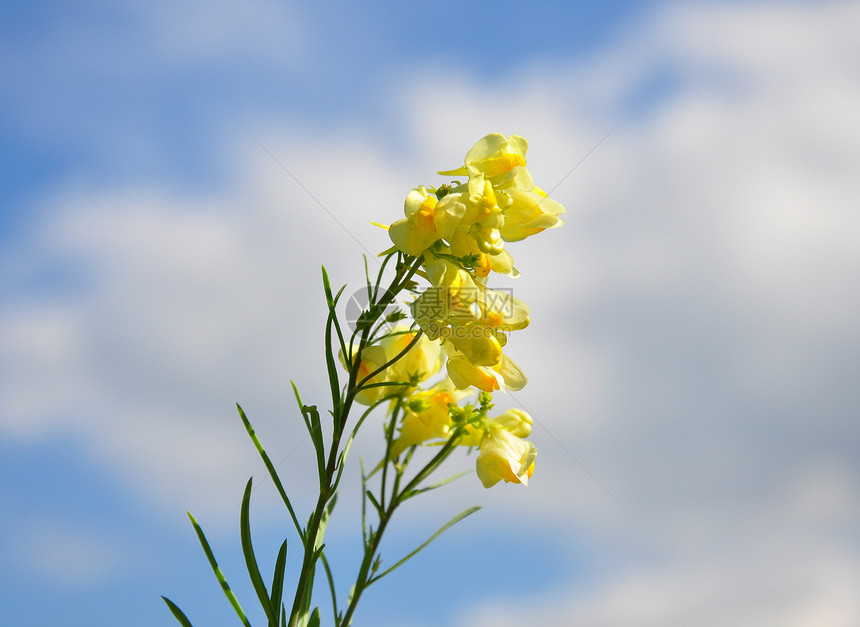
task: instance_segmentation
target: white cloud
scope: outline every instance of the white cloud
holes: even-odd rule
[[[456,165],[468,143],[492,129],[523,134],[531,141],[530,164],[539,184],[568,206],[568,225],[512,249],[524,276],[514,289],[533,307],[533,327],[511,339],[510,350],[533,380],[517,397],[550,432],[534,431],[541,451],[538,472],[519,504],[544,520],[559,519],[559,543],[569,543],[568,521],[604,550],[607,564],[583,592],[556,590],[530,602],[541,624],[625,625],[688,624],[854,625],[860,614],[852,593],[860,579],[860,558],[844,534],[859,518],[856,481],[856,389],[860,261],[856,175],[860,158],[858,44],[847,25],[857,22],[857,5],[849,4],[671,7],[583,63],[559,67],[549,62],[493,86],[459,74],[391,87],[397,119],[378,138],[347,129],[322,132],[277,125],[252,129],[289,169],[285,173],[248,138],[226,148],[238,163],[219,197],[135,189],[82,189],[57,195],[47,206],[48,223],[2,261],[21,293],[0,315],[0,352],[15,357],[3,371],[0,427],[11,437],[35,437],[57,428],[77,430],[99,457],[168,509],[199,503],[232,516],[242,480],[260,468],[242,437],[230,403],[241,400],[262,430],[291,443],[302,437],[286,380],[296,377],[310,401],[325,404],[320,345],[323,322],[318,267],[325,261],[336,283],[360,284],[360,244],[376,252],[385,242],[366,220],[394,220],[406,189],[433,180],[432,170]],[[68,266],[82,282],[64,292],[41,294],[30,286],[42,271]],[[644,112],[631,103],[657,66],[675,71],[677,84],[657,92]],[[508,607],[482,609],[465,624],[513,624],[530,616]],[[382,146],[401,131],[415,156],[400,159]],[[568,178],[571,169],[627,111],[623,124]],[[555,441],[567,448],[622,502],[620,507]],[[501,491],[486,494],[493,508],[507,497]],[[459,483],[457,498],[472,487]]]
[[[567,591],[557,590],[553,598],[523,598],[514,606],[501,602],[478,609],[459,624],[478,627],[489,625],[502,627],[526,624],[547,626],[565,624],[595,627],[622,625],[633,627],[680,625],[722,626],[728,624],[789,627],[844,626],[854,625],[860,617],[860,607],[853,592],[860,582],[856,559],[835,552],[819,555],[788,553],[782,554],[781,559],[761,562],[759,553],[697,561],[677,561],[668,566],[651,565],[636,572],[617,575],[604,585],[573,583]],[[521,610],[523,604],[531,607],[527,613]]]
[[[847,441],[856,441],[856,384],[859,304],[854,286],[860,273],[856,172],[860,147],[857,119],[856,59],[860,49],[843,25],[855,19],[856,5],[735,7],[668,10],[594,65],[627,79],[661,62],[677,67],[681,83],[640,116],[633,115],[554,193],[570,210],[568,225],[521,254],[545,278],[540,288],[522,287],[537,327],[541,314],[555,325],[555,336],[533,333],[530,345],[512,339],[510,349],[534,380],[518,397],[622,503],[620,507],[546,433],[535,431],[541,447],[538,474],[528,490],[539,494],[530,505],[589,530],[571,541],[615,548],[620,565],[556,613],[536,609],[554,603],[546,598],[521,601],[533,609],[524,615],[507,606],[495,613],[471,615],[463,624],[517,624],[528,620],[540,624],[855,624],[859,610],[848,590],[857,583],[857,557],[827,531],[857,524],[856,491],[850,482],[833,497],[829,481],[806,481],[802,497],[823,519],[784,523],[798,516],[795,506],[773,501],[802,470],[823,456],[840,468],[838,486],[858,470]],[[567,72],[546,72],[556,83],[504,91],[515,114],[505,119],[500,104],[464,88],[424,107],[435,109],[426,137],[467,135],[483,122],[528,135],[537,155],[547,144],[559,179],[574,162],[568,151],[590,130],[596,142],[629,95],[620,84],[608,89],[606,74],[578,66]],[[630,546],[659,555],[660,566],[623,553]],[[540,368],[549,358],[566,367],[561,375]],[[539,184],[549,187],[545,171],[534,165]],[[587,98],[579,116],[567,112]],[[832,505],[843,497],[851,504],[843,510]],[[776,526],[780,544],[768,543]]]
[[[271,454],[276,460],[304,436],[288,380],[295,379],[308,402],[325,403],[324,363],[321,352],[325,313],[320,266],[325,263],[336,286],[347,281],[358,290],[361,253],[385,248],[385,233],[367,223],[379,206],[399,205],[398,191],[409,185],[386,172],[384,162],[362,138],[337,135],[312,146],[304,143],[279,144],[274,131],[267,141],[316,199],[309,197],[274,161],[243,135],[244,156],[229,198],[199,197],[141,189],[75,190],[58,196],[50,205],[48,221],[4,257],[8,284],[21,290],[13,306],[0,313],[0,344],[5,355],[0,426],[15,437],[35,438],[54,430],[71,431],[86,442],[84,446],[158,505],[233,516],[234,502],[225,493],[240,495],[245,477],[262,469],[232,404],[242,403],[262,434],[276,428],[282,442]],[[70,273],[72,285],[44,293],[37,288],[41,276],[61,271],[61,284]],[[375,186],[388,191],[388,195],[356,193]],[[293,462],[308,457],[300,450],[290,456]],[[339,187],[329,184],[333,172],[338,174]]]
[[[663,547],[652,544],[650,554],[632,562],[617,554],[604,554],[604,562],[596,565],[588,577],[560,583],[553,589],[512,602],[492,598],[464,616],[461,625],[572,624],[590,626],[713,625],[740,624],[800,626],[849,626],[860,620],[860,603],[853,592],[860,581],[860,554],[845,543],[860,512],[856,479],[850,470],[836,468],[828,461],[807,468],[780,494],[762,503],[746,507],[721,501],[696,512],[694,507],[677,508],[661,522],[669,524],[657,532],[665,535]],[[650,522],[638,518],[633,524],[646,527]],[[625,542],[624,535],[615,535],[612,542]]]

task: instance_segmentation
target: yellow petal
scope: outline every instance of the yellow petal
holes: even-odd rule
[[[521,483],[525,486],[533,473],[537,450],[532,443],[518,438],[499,426],[490,424],[480,446],[480,453],[476,462],[477,473],[484,487],[488,488],[503,480],[510,483]]]
[[[493,367],[493,370],[500,374],[504,382],[505,388],[514,391],[522,390],[528,382],[527,378],[523,372],[515,362],[506,355],[503,355],[498,365]]]
[[[460,389],[464,389],[473,386],[483,391],[490,392],[500,389],[499,378],[492,369],[475,365],[464,356],[457,356],[448,358],[447,365],[447,372],[456,387]]]
[[[389,228],[389,237],[398,250],[415,257],[418,257],[430,246],[438,239],[434,229],[431,231],[423,230],[415,220],[411,218],[404,218],[393,223]]]
[[[496,366],[502,358],[502,348],[496,337],[487,334],[485,329],[476,324],[464,329],[468,337],[461,338],[453,337],[448,338],[473,364],[481,366]]]
[[[530,434],[532,429],[533,419],[527,412],[513,408],[506,411],[500,415],[490,419],[491,423],[499,425],[514,436],[522,438],[526,437]]]

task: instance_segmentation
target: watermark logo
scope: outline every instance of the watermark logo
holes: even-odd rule
[[[367,289],[359,289],[348,297],[344,307],[344,316],[348,326],[353,331],[362,329],[368,322],[390,320],[387,324],[392,327],[395,322],[399,312],[408,311],[408,305],[402,302],[395,301],[382,308],[371,309]]]
[[[390,329],[401,320],[407,320],[413,317],[419,322],[430,337],[449,337],[455,339],[473,338],[493,334],[493,329],[480,322],[489,315],[499,321],[514,318],[516,308],[512,288],[489,288],[465,286],[460,288],[430,287],[420,294],[411,304],[403,301],[395,301],[383,307],[371,308],[366,289],[357,290],[346,299],[344,310],[345,320],[352,331],[363,329],[365,325],[382,323],[384,328]]]

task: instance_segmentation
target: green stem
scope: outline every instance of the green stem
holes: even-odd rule
[[[341,622],[341,626],[345,627],[349,626],[359,600],[363,592],[368,586],[368,575],[375,556],[377,552],[385,529],[398,503],[396,499],[393,499],[390,508],[380,515],[379,527],[373,534],[372,541],[368,547],[355,583],[355,585],[350,603]]]
[[[413,477],[403,489],[399,488],[404,468],[396,466],[393,462],[386,459],[382,474],[380,502],[382,505],[386,490],[386,470],[389,463],[395,465],[396,473],[390,504],[380,512],[378,528],[372,532],[372,541],[366,545],[366,551],[354,587],[352,597],[340,625],[344,627],[349,626],[361,595],[373,581],[369,576],[371,567],[374,562],[385,530],[395,510],[423,480],[427,478],[453,451],[462,433],[458,428],[435,456]]]
[[[360,361],[359,356],[368,343],[368,339],[374,319],[360,331],[357,351],[349,353],[355,356],[349,370],[349,377],[344,398],[333,398],[333,425],[332,440],[325,469],[324,477],[320,477],[320,494],[315,508],[308,522],[304,539],[304,553],[302,566],[288,623],[289,627],[297,627],[299,619],[308,612],[315,571],[315,564],[320,555],[325,530],[322,526],[323,517],[330,502],[336,491],[335,480],[337,473],[340,447],[347,421],[357,393],[367,378],[357,382]],[[375,304],[378,314],[377,318],[405,287],[419,269],[423,258],[418,257],[409,263],[404,261],[399,264],[394,278],[380,299]],[[330,348],[332,327],[331,322],[327,325],[326,348]],[[383,367],[388,367],[405,353],[405,351]],[[350,341],[350,350],[356,333]]]

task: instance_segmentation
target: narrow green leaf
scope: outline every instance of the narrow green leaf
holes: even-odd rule
[[[308,623],[308,627],[319,627],[320,623],[320,612],[319,607],[315,607],[311,615]]]
[[[332,572],[325,554],[321,554],[320,558],[324,568],[331,596],[334,621],[335,626],[339,623],[338,617],[337,598],[335,584],[333,577]]]
[[[366,475],[366,479],[370,479],[378,473],[386,465],[387,461],[384,457],[370,472],[370,473]]]
[[[385,382],[370,383],[361,386],[361,391],[365,390],[378,387],[390,387],[399,388],[408,387],[412,385],[409,381],[387,381]],[[392,397],[396,397],[398,394],[392,394],[388,396],[383,400],[391,400]]]
[[[362,255],[364,264],[365,275],[366,279],[366,286],[368,299],[369,303],[373,301],[373,293],[368,264],[368,260],[366,255]]]
[[[304,423],[309,434],[311,433],[311,427],[310,423],[309,418],[305,411],[305,405],[302,400],[299,393],[298,389],[295,383],[291,379],[291,386],[292,386],[299,410],[302,417]]]
[[[306,586],[302,592],[301,599],[296,600],[301,602],[298,611],[299,623],[307,624],[306,622],[312,598],[313,588],[313,584]],[[313,582],[315,574],[314,574],[316,562],[324,552],[325,544],[321,544],[312,553],[310,561],[310,581]]]
[[[336,314],[334,307],[339,300],[346,286],[345,284],[339,291],[334,300],[334,304],[330,310],[330,311],[334,316],[333,321],[333,325],[338,338],[338,342],[342,353],[346,358],[347,352],[344,337],[341,326]]]
[[[393,253],[386,256],[382,263],[378,272],[374,289],[372,296],[370,300],[375,301],[377,297],[381,283],[383,273],[388,263],[393,257],[395,253]]]
[[[351,604],[355,594],[355,589],[356,587],[354,583],[350,588],[346,601],[348,606]]]
[[[183,627],[193,627],[190,621],[176,604],[175,604],[169,599],[163,596],[162,598],[169,608],[173,615]]]
[[[368,580],[367,586],[373,583],[392,572],[407,561],[413,557],[431,543],[443,533],[454,525],[482,508],[479,506],[475,506],[465,510],[454,517],[444,525],[427,540],[417,548],[386,570],[378,575]]]
[[[419,471],[415,475],[403,489],[399,493],[397,498],[402,498],[404,495],[409,494],[419,486],[431,473],[435,471],[454,450],[457,442],[462,432],[462,427],[456,427],[446,443],[445,442],[431,460]]]
[[[333,304],[333,300],[331,287],[329,278],[326,270],[324,266],[322,266],[322,271],[324,290],[326,298],[327,304],[331,307]]]
[[[400,500],[402,502],[419,494],[433,490],[448,484],[466,475],[472,474],[474,470],[466,470],[449,477],[429,486],[423,488],[412,490],[407,493],[402,494]]]
[[[302,407],[302,413],[306,416],[309,427],[309,434],[315,447],[319,448],[323,446],[323,437],[319,413],[316,405],[306,405]]]
[[[336,307],[343,293],[347,286],[348,285],[343,285],[334,297],[332,303],[333,307]]]
[[[325,336],[325,356],[330,385],[334,413],[338,416],[341,401],[339,391],[340,386],[338,376],[338,372],[332,346],[332,328],[336,332],[339,344],[345,359],[350,359],[351,355],[346,350],[345,344],[341,327],[337,318],[336,305],[346,286],[341,287],[336,296],[332,296],[331,286],[327,272],[323,266],[322,271],[325,295],[329,313],[327,317]]]
[[[241,419],[247,431],[263,461],[289,513],[300,538],[304,541],[304,533],[296,515],[290,500],[288,497],[273,463],[271,461],[264,449],[242,408],[237,403],[237,408]],[[301,406],[301,401],[298,397],[298,390],[293,382],[293,388]]]
[[[368,407],[368,409],[364,411],[357,421],[355,426],[352,431],[350,436],[348,442],[354,439],[366,418],[378,407],[388,402],[397,396],[393,394],[384,396]]]
[[[365,385],[365,383],[369,381],[378,374],[386,370],[396,362],[403,357],[415,346],[424,333],[419,329],[408,345],[390,360],[363,378],[361,381],[357,382],[354,392],[360,391],[360,389],[373,386],[374,384]]]
[[[382,515],[383,511],[381,506],[375,497],[370,490],[366,490],[365,493],[368,499],[374,506],[374,507],[380,516]]]
[[[325,446],[320,417],[316,406],[305,406],[302,412],[308,412],[309,420],[311,426],[310,433],[314,447],[317,461],[319,482],[321,490],[324,488],[326,474],[325,465]]]
[[[325,532],[327,525],[337,501],[338,494],[335,492],[331,497],[325,508],[321,517],[317,535],[317,538],[320,539],[324,537]]]
[[[351,436],[347,441],[337,460],[337,473],[332,483],[332,489],[337,489],[345,466],[346,459],[351,448],[353,440]]]
[[[252,583],[261,605],[269,621],[270,627],[277,627],[278,617],[278,610],[272,607],[269,593],[261,576],[252,545],[249,514],[252,485],[252,479],[248,480],[241,505],[240,526],[241,543],[247,569]]]
[[[334,323],[336,323],[336,316],[334,311],[330,310],[327,319],[325,333],[325,358],[330,387],[332,402],[332,408],[336,415],[340,413],[341,401],[339,390],[340,386],[337,366],[335,362],[332,345],[332,328]],[[344,354],[344,358],[348,361],[357,361],[359,355]],[[335,423],[335,428],[339,430],[339,425]]]
[[[363,544],[366,550],[368,541],[367,534],[366,511],[366,499],[363,497],[361,504],[361,521]],[[367,480],[363,458],[359,457],[361,477],[361,486],[362,494],[365,494],[367,490],[366,486]]]
[[[251,627],[239,603],[216,561],[214,555],[202,529],[190,512],[187,512],[193,526],[206,556],[215,575],[225,595],[240,619],[246,627]]]
[[[287,551],[287,540],[285,539],[280,548],[276,561],[272,585],[271,604],[274,610],[279,613],[286,610],[282,607],[282,602],[284,586],[284,581]]]

